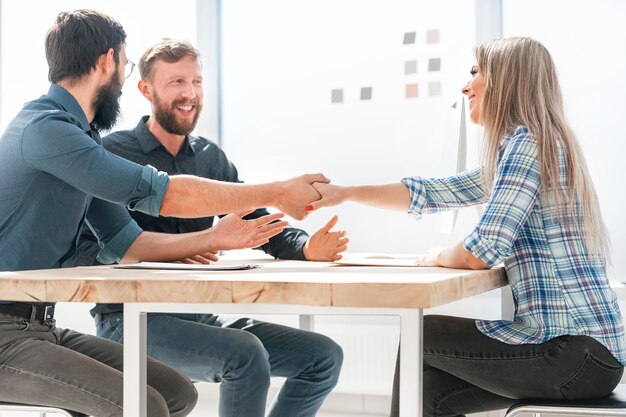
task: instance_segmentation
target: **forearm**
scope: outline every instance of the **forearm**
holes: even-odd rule
[[[367,205],[385,209],[401,211],[407,212],[410,204],[410,194],[408,188],[403,184],[399,182],[390,184],[380,185],[350,186],[342,187],[343,201],[352,201]]]
[[[253,209],[258,207],[275,206],[276,201],[279,197],[281,189],[278,183],[262,184],[256,185],[237,183],[223,182],[185,175],[170,176],[170,181],[162,203],[160,214],[164,216],[172,216],[186,218],[203,217]]]
[[[211,229],[208,230],[182,234],[173,234],[149,232],[143,231],[128,249],[120,263],[131,263],[143,261],[161,261],[165,262],[178,260],[191,257],[195,255],[205,253],[216,249],[214,243],[211,238]]]
[[[488,264],[477,258],[470,252],[464,248],[463,242],[459,242],[458,244],[450,248],[445,249],[437,255],[436,260],[437,267],[438,266],[457,269],[487,269],[491,267]]]

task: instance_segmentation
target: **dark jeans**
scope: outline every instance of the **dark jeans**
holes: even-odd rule
[[[478,330],[473,319],[430,315],[424,317],[424,361],[423,368],[424,416],[447,417],[507,408],[519,399],[528,398],[557,399],[581,399],[598,398],[608,395],[620,381],[624,368],[604,346],[594,339],[586,336],[561,336],[540,344],[509,345],[488,337]],[[394,380],[391,416],[396,417],[399,413],[399,362],[397,362]]]
[[[82,334],[71,330],[55,328],[54,319],[43,323],[0,313],[0,401],[27,404],[53,406],[97,417],[121,417],[123,412],[123,376],[122,371],[123,345],[94,336]],[[197,392],[189,379],[178,372],[156,361],[148,359],[148,387],[147,394],[148,416],[153,417],[187,416],[193,408],[197,399]]]
[[[170,314],[152,313],[147,316],[147,349],[150,356],[184,373],[194,380],[220,383],[219,417],[312,417],[316,415],[324,400],[337,383],[343,360],[343,352],[340,346],[324,335],[251,319],[208,314]],[[97,317],[97,335],[123,343],[123,313],[113,313]],[[285,377],[286,381],[266,413],[267,395],[271,376]]]

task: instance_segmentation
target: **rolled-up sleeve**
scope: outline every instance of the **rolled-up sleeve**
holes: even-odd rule
[[[148,196],[131,199],[127,205],[130,210],[139,211],[156,217],[159,215],[166,190],[169,183],[169,178],[166,173],[158,171],[150,165],[143,167],[140,181],[137,187],[138,192],[145,191],[150,194]]]
[[[507,259],[518,236],[539,197],[541,180],[537,145],[535,141],[526,129],[518,129],[513,135],[506,145],[501,157],[495,174],[493,190],[487,203],[484,213],[476,227],[464,241],[464,247],[475,256],[488,264],[493,266]]]
[[[104,244],[104,246],[97,256],[98,261],[105,264],[110,264],[119,262],[140,233],[143,231],[134,220],[132,220],[108,242]]]
[[[99,244],[102,248],[97,257],[98,261],[107,264],[118,262],[125,254],[142,230],[124,207],[120,205],[99,199],[93,199],[88,209],[86,217],[87,224],[92,230],[96,236]]]
[[[408,212],[419,218],[424,214],[434,213],[444,211],[455,208],[479,204],[486,202],[487,198],[482,182],[481,175],[481,169],[477,169],[466,171],[450,177],[441,179],[416,177],[408,177],[401,180],[409,190],[411,200]]]

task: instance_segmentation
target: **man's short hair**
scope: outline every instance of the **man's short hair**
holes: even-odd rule
[[[169,63],[174,63],[179,61],[186,56],[191,56],[198,60],[200,59],[200,54],[198,50],[192,46],[189,42],[167,38],[147,49],[140,59],[138,64],[141,78],[148,81],[151,78],[155,62],[162,61]]]
[[[65,79],[76,80],[87,74],[97,66],[98,57],[112,48],[114,52],[115,62],[119,64],[119,52],[126,39],[126,34],[121,24],[112,18],[102,13],[92,10],[82,9],[71,12],[63,12],[58,15],[53,26],[48,30],[45,40],[45,48],[49,69],[48,77],[49,81],[55,83]]]

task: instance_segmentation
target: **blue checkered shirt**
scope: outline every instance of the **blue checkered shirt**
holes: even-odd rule
[[[555,202],[547,203],[541,195],[541,177],[537,143],[526,127],[518,127],[513,134],[504,136],[500,143],[497,167],[492,190],[488,192],[482,182],[480,169],[470,170],[445,179],[403,178],[403,183],[409,188],[411,201],[409,212],[419,218],[422,214],[438,212],[457,207],[486,203],[484,214],[475,228],[464,241],[464,248],[491,266],[504,262],[516,308],[513,322],[502,320],[476,320],[477,328],[486,335],[508,344],[539,344],[561,335],[586,335],[601,342],[622,364],[626,364],[623,323],[615,292],[610,287],[604,260],[588,252],[579,227],[581,223],[580,207],[561,215]],[[566,190],[566,165],[561,152],[559,188]]]

